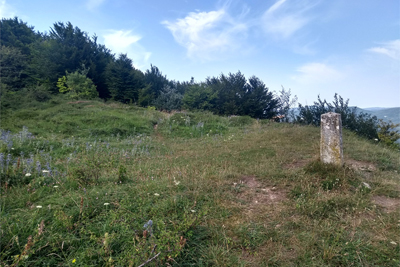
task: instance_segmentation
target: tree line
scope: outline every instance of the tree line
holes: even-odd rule
[[[207,110],[219,115],[245,115],[259,119],[273,119],[277,121],[288,121],[319,126],[320,114],[332,111],[341,114],[344,127],[370,139],[379,139],[391,144],[400,137],[394,129],[400,125],[382,122],[366,113],[360,113],[348,106],[348,101],[343,100],[342,96],[335,95],[332,103],[319,99],[310,106],[299,104],[296,115],[290,108],[297,102],[297,96],[292,97],[290,90],[283,89],[277,93],[271,92],[261,79],[255,76],[246,78],[240,71],[207,78],[203,81],[197,83],[192,76],[190,81],[180,81],[170,80],[154,65],[144,72],[134,67],[132,60],[125,54],[114,55],[110,49],[99,43],[96,35],[91,36],[69,22],[65,23],[59,22],[53,24],[48,34],[35,31],[33,27],[15,17],[11,19],[1,19],[0,24],[1,31],[0,40],[0,74],[1,98],[4,99],[7,95],[27,91],[38,101],[45,101],[57,94],[63,94],[76,99],[88,99],[99,98],[133,104],[144,107],[154,107],[163,111],[180,110]]]
[[[1,87],[7,91],[19,91],[25,88],[35,91],[38,99],[45,99],[46,93],[53,94],[66,94],[73,98],[89,99],[98,97],[105,100],[113,100],[125,103],[131,103],[144,107],[153,106],[160,110],[198,109],[207,110],[222,115],[246,115],[260,119],[271,118],[277,115],[284,103],[268,89],[262,80],[254,76],[247,79],[241,72],[224,74],[214,77],[208,77],[205,81],[195,82],[193,78],[189,81],[180,81],[170,80],[154,65],[144,72],[135,68],[131,59],[126,54],[114,55],[110,49],[99,43],[96,35],[90,37],[87,33],[69,23],[56,22],[50,29],[49,33],[42,33],[35,31],[33,27],[15,17],[11,19],[2,19],[0,26],[2,30],[1,39],[0,61],[1,69]],[[286,95],[291,93],[283,90]]]

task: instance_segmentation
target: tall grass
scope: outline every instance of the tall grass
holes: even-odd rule
[[[398,153],[344,131],[344,141],[346,165],[342,168],[322,164],[318,161],[319,143],[319,128],[259,121],[244,117],[218,117],[208,113],[185,112],[169,114],[117,104],[100,102],[70,103],[61,101],[58,105],[44,107],[36,111],[36,116],[27,118],[21,110],[10,111],[10,117],[3,122],[0,142],[1,160],[0,260],[2,265],[15,266],[63,265],[74,266],[137,266],[150,260],[148,266],[321,266],[399,266],[399,209],[390,209],[374,201],[375,196],[399,204],[399,170]],[[374,170],[353,169],[349,162],[374,165]]]

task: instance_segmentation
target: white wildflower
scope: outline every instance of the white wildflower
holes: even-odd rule
[[[104,203],[105,206],[107,206],[111,203]]]
[[[60,187],[56,185],[52,187],[57,188]]]
[[[156,193],[153,194],[156,196],[160,196],[160,194]]]
[[[191,210],[192,214],[193,213],[197,212],[195,210]]]
[[[37,206],[35,207],[39,209],[43,207],[39,205],[40,206]]]
[[[31,176],[31,173],[26,173],[25,176],[27,176],[27,177]]]
[[[393,241],[391,241],[390,244],[395,245],[397,245],[397,243]]]
[[[49,171],[47,170],[42,170],[43,173],[49,173]]]

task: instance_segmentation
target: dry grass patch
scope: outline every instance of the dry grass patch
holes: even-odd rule
[[[396,211],[399,212],[400,206],[400,199],[396,198],[392,198],[385,196],[373,196],[371,199],[374,204],[379,206],[383,208],[385,212],[389,213],[396,212]]]

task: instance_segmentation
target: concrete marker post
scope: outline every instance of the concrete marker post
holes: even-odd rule
[[[321,131],[320,152],[320,156],[321,162],[325,163],[329,163],[340,166],[343,166],[344,161],[343,156],[342,131],[341,115],[337,113],[330,112],[321,115]]]

